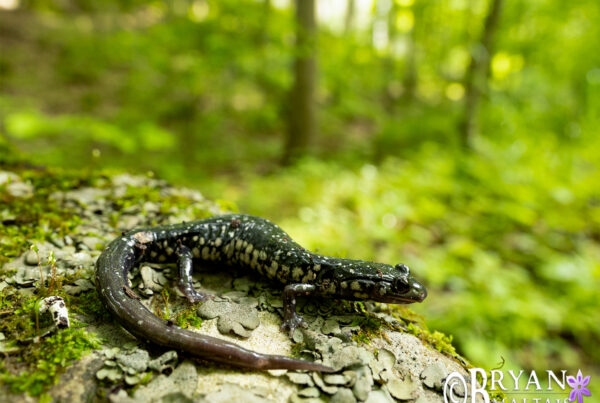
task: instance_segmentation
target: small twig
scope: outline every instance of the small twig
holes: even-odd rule
[[[39,254],[39,248],[34,244],[32,244],[30,248],[31,250],[35,252],[38,262],[38,266],[40,273],[40,290],[42,291],[44,288],[44,280],[43,271]]]
[[[54,256],[54,252],[51,250],[49,253],[48,260],[48,264],[51,265],[51,280],[49,286],[49,293],[52,293],[54,289],[56,282],[56,259]]]

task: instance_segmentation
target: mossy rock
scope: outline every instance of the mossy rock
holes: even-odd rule
[[[448,373],[455,371],[465,373],[466,364],[456,353],[449,338],[440,333],[427,331],[423,321],[406,309],[370,303],[354,303],[324,300],[300,301],[299,307],[310,327],[295,334],[292,340],[281,331],[281,289],[251,273],[212,271],[207,266],[194,275],[205,291],[218,295],[222,312],[247,312],[239,315],[227,315],[226,325],[219,325],[220,313],[202,320],[173,286],[176,270],[172,265],[146,265],[142,276],[138,269],[133,272],[132,285],[145,304],[159,316],[173,320],[176,325],[229,340],[254,351],[320,359],[339,370],[335,377],[280,371],[258,372],[207,362],[189,362],[184,355],[141,343],[112,321],[91,285],[95,261],[104,245],[122,232],[136,226],[164,224],[198,219],[224,212],[223,205],[206,200],[198,191],[175,187],[151,177],[99,174],[78,174],[53,170],[0,170],[0,195],[3,207],[0,217],[5,228],[0,241],[0,313],[12,316],[0,323],[0,346],[10,353],[0,368],[0,401],[28,401],[32,395],[45,400],[87,401],[97,399],[132,401],[150,396],[166,401],[177,400],[223,401],[242,396],[249,401],[299,401],[304,398],[335,399],[350,393],[357,399],[394,399],[401,393],[439,400],[439,391],[426,387],[421,378],[424,371],[432,365],[442,365]],[[38,300],[47,295],[61,295],[70,310],[73,328],[57,333],[48,319],[35,314]]]

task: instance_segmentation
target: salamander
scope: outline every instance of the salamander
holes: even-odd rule
[[[331,368],[320,364],[277,355],[262,354],[245,349],[233,343],[180,328],[171,322],[157,317],[140,302],[138,296],[128,285],[128,271],[141,261],[178,263],[178,287],[190,302],[205,301],[212,296],[194,289],[192,282],[193,260],[211,261],[254,271],[283,285],[283,330],[292,333],[296,327],[306,325],[296,311],[296,299],[300,296],[318,296],[354,300],[369,300],[397,304],[422,302],[427,295],[426,288],[410,275],[409,268],[403,264],[393,265],[325,256],[305,250],[278,226],[263,218],[239,214],[230,214],[184,223],[131,230],[111,242],[99,257],[96,264],[96,284],[101,299],[106,307],[123,327],[137,338],[188,353],[193,356],[243,367],[262,370],[273,369],[310,370],[330,372]]]

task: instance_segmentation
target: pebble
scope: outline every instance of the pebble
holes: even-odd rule
[[[38,259],[38,254],[36,254],[36,252],[32,250],[31,250],[27,252],[26,252],[24,261],[25,261],[26,264],[32,266],[37,266],[39,262]]]
[[[31,184],[23,182],[12,182],[7,185],[5,189],[6,189],[7,193],[16,198],[28,198],[32,197],[34,192],[34,188]]]
[[[101,239],[97,237],[87,236],[82,238],[82,243],[90,250],[99,250],[103,248],[105,243],[106,242]]]
[[[150,267],[146,265],[141,267],[140,272],[142,279],[143,284],[145,289],[148,289],[154,292],[161,292],[163,287],[159,281],[157,277],[161,276],[163,285],[165,281],[163,274],[155,271]]]

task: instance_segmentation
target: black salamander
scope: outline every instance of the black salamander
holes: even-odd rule
[[[309,252],[296,243],[279,227],[265,219],[248,215],[231,214],[185,223],[132,230],[111,242],[96,262],[96,284],[102,301],[123,327],[139,339],[189,353],[194,356],[237,366],[262,370],[271,369],[310,370],[329,372],[333,370],[321,364],[289,358],[284,356],[262,354],[245,349],[233,343],[180,328],[165,320],[158,318],[142,304],[136,294],[128,286],[127,275],[130,269],[140,261],[163,262],[177,262],[179,270],[178,286],[190,302],[203,301],[211,297],[194,289],[192,283],[192,259],[225,263],[231,266],[254,270],[266,277],[284,284],[283,298],[284,314],[282,330],[292,333],[296,327],[305,325],[296,311],[296,297],[301,296],[319,296],[355,300],[369,300],[397,304],[422,302],[427,294],[425,288],[410,275],[408,267],[402,264],[394,266],[364,261],[329,257]]]

